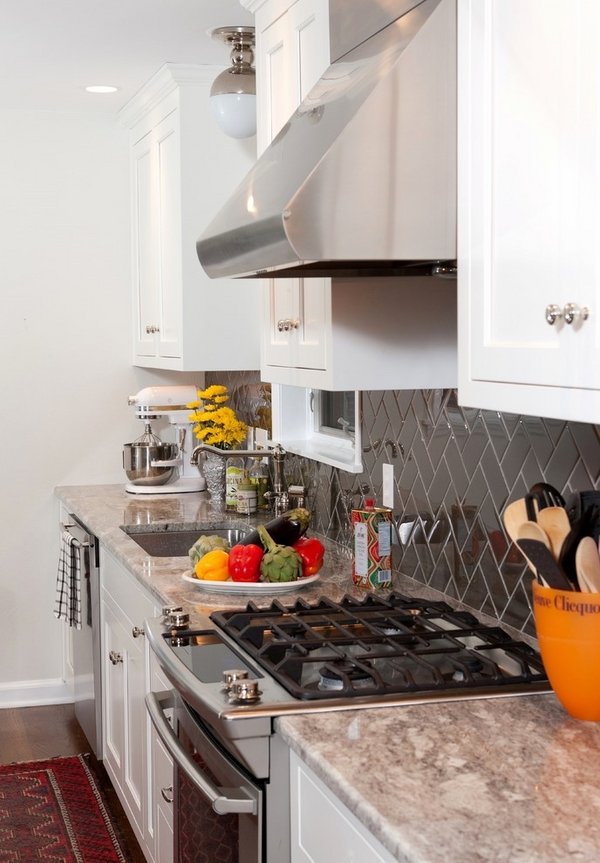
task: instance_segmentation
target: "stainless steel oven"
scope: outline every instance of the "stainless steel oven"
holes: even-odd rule
[[[345,597],[337,603],[324,597],[312,604],[299,600],[288,607],[277,601],[263,608],[249,602],[248,607],[214,612],[193,630],[181,609],[163,619],[144,622],[149,643],[174,692],[146,697],[151,718],[177,765],[175,863],[206,863],[221,860],[233,863],[289,863],[289,753],[275,730],[274,718],[290,713],[358,709],[449,700],[523,695],[551,691],[538,653],[499,627],[482,625],[471,613],[455,610],[445,603],[393,594],[387,596]],[[172,702],[175,706],[173,728],[163,713]],[[219,857],[212,844],[216,835],[219,848]]]
[[[184,863],[264,863],[264,783],[252,777],[249,772],[239,765],[215,738],[196,713],[175,693],[150,693],[145,701],[154,726],[173,759],[174,765],[174,814],[175,860]],[[172,709],[172,725],[165,712]]]

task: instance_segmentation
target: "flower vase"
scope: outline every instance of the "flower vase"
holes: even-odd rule
[[[216,501],[223,501],[225,497],[225,484],[226,458],[217,455],[213,453],[206,452],[202,472],[206,481],[207,489],[210,495],[211,500]]]

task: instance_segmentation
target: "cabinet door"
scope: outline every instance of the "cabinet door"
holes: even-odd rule
[[[149,738],[145,704],[148,677],[146,645],[143,630],[143,620],[154,615],[154,603],[141,585],[104,547],[101,554],[101,570],[102,598],[101,605],[102,635],[101,641],[102,663],[104,742],[104,760],[109,774],[141,847],[146,851],[152,846],[148,839],[148,756]]]
[[[288,11],[259,34],[257,65],[261,105],[259,116],[263,117],[262,139],[263,149],[278,132],[327,67],[329,56],[328,23],[328,0],[297,0]],[[265,366],[297,368],[324,369],[326,365],[327,322],[330,318],[329,279],[270,279],[265,287],[267,316],[265,337],[263,341],[263,374],[269,379]]]
[[[305,764],[292,752],[290,758],[291,850],[291,863],[330,863],[334,861],[347,861],[351,863],[393,863],[394,857],[383,847]]]
[[[146,740],[143,730],[146,726],[145,697],[145,665],[143,644],[134,639],[128,630],[128,623],[111,603],[104,600],[103,605],[104,667],[103,684],[105,691],[105,761],[107,770],[120,794],[121,800],[140,844],[144,846],[144,822],[146,771]]]
[[[259,33],[256,66],[260,91],[258,95],[259,109],[257,127],[258,149],[259,155],[278,133],[288,119],[294,107],[293,94],[293,84],[289,59],[289,34],[287,17],[283,15]]]
[[[291,7],[288,14],[288,33],[294,104],[295,108],[317,82],[329,64],[329,0],[298,0]]]
[[[158,201],[157,212],[158,280],[158,356],[165,357],[181,357],[182,293],[181,207],[180,146],[179,111],[174,111],[157,126],[153,134],[155,142]]]
[[[299,105],[319,79],[329,64],[329,29],[328,0],[299,0],[289,9],[288,20],[290,60],[292,76],[294,107]],[[331,329],[330,280],[322,278],[298,279],[297,290],[297,310],[295,320],[299,321],[295,334],[295,353],[292,364],[295,368],[326,369],[326,342]]]
[[[135,352],[137,356],[154,356],[156,352],[156,329],[159,320],[158,299],[158,279],[155,208],[153,203],[157,196],[153,136],[148,134],[134,146],[132,161],[133,188],[132,192],[133,200],[134,254],[133,258],[134,298]]]
[[[180,357],[182,309],[180,160],[179,114],[175,109],[133,147],[134,203],[134,264],[136,355],[142,357]]]
[[[105,766],[115,787],[121,788],[124,759],[125,737],[125,676],[122,649],[125,640],[123,628],[110,605],[104,601],[101,605],[102,629],[102,654],[104,747],[103,758]]]
[[[266,300],[265,304],[264,341],[264,362],[268,365],[289,366],[292,355],[292,347],[295,336],[294,323],[297,319],[298,307],[297,301],[298,297],[299,279],[284,279],[278,280],[270,279],[265,281],[264,289]]]
[[[598,317],[599,277],[593,251],[597,246],[600,228],[598,190],[600,186],[600,56],[597,49],[600,37],[600,7],[589,0],[576,0],[568,5],[538,0],[459,0],[459,219],[460,399],[465,404],[553,416],[570,409],[572,418],[585,419],[585,390],[600,388],[600,321]],[[588,321],[579,316],[570,325],[562,315],[552,326],[546,320],[547,308],[555,305],[560,313],[568,303],[591,311]],[[581,389],[583,415],[565,406],[563,388]]]
[[[331,336],[331,280],[323,278],[299,279],[298,294],[297,328],[295,334],[297,342],[294,366],[299,368],[320,369],[325,369],[327,365],[327,341]]]

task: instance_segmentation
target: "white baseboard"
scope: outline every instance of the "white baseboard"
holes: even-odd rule
[[[12,708],[70,703],[74,701],[72,689],[63,679],[52,679],[50,680],[34,680],[22,681],[0,684],[0,709],[7,708]]]

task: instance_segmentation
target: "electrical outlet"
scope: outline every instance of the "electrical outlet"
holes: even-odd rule
[[[258,448],[262,448],[266,449],[267,447],[268,434],[266,430],[257,427],[255,430],[255,436],[254,434],[255,442],[255,446]]]
[[[384,463],[382,466],[382,505],[391,509],[393,509],[394,501],[394,468],[392,464]]]

